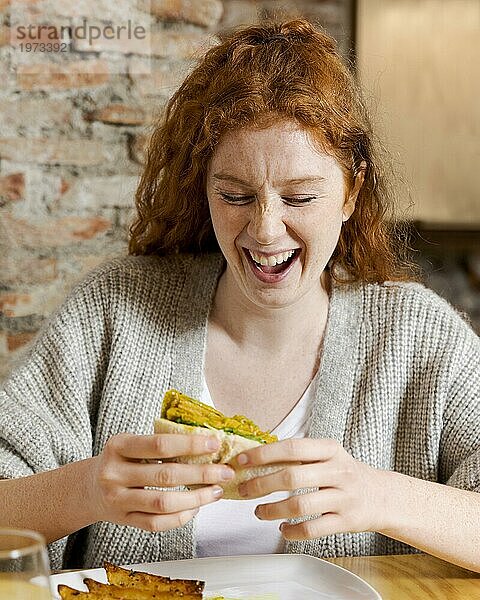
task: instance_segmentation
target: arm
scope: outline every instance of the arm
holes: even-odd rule
[[[383,534],[411,545],[423,551],[473,571],[480,572],[480,555],[478,551],[480,536],[480,493],[455,488],[438,483],[425,481],[394,472],[379,472],[377,476],[383,493],[383,524],[379,523],[375,530]]]
[[[49,544],[90,524],[95,521],[84,483],[88,478],[88,474],[95,459],[90,458],[82,461],[75,462],[65,466],[34,475],[12,479],[0,480],[0,526],[7,527],[32,529],[41,533]],[[80,494],[72,493],[72,490],[82,490]]]
[[[480,537],[480,440],[479,432],[480,416],[480,341],[470,328],[462,327],[451,347],[450,360],[452,367],[446,402],[442,414],[443,427],[440,440],[438,467],[438,483],[428,482],[393,473],[386,473],[386,485],[392,488],[390,511],[397,513],[397,523],[386,523],[385,534],[416,546],[420,549],[461,566],[480,572],[480,556],[478,552]],[[395,499],[396,489],[403,492],[404,499],[403,506],[399,505],[402,495]],[[422,525],[425,530],[425,538],[422,540]]]
[[[80,507],[79,520],[74,516],[76,508],[72,490],[78,490],[75,469],[80,468],[74,464],[92,457],[92,433],[96,407],[99,399],[109,344],[109,290],[105,281],[92,275],[75,289],[51,318],[23,361],[9,376],[0,390],[0,477],[6,481],[0,481],[0,525],[24,525],[41,530],[50,541],[63,533],[67,533],[82,524],[84,507]],[[51,568],[62,569],[68,540],[64,537],[48,545]],[[66,521],[66,514],[71,510],[69,517],[75,520],[70,526]],[[52,531],[47,523],[49,519],[56,522]],[[59,509],[60,501],[64,507],[63,512]],[[48,510],[52,501],[53,511]]]
[[[133,436],[112,436],[98,456],[92,457],[97,416],[110,351],[114,295],[110,288],[115,274],[107,265],[104,275],[91,274],[70,296],[49,322],[27,358],[9,377],[0,393],[0,479],[0,526],[24,526],[42,531],[48,540],[52,568],[61,568],[67,540],[63,537],[91,523],[103,521],[155,530],[176,528],[200,505],[218,498],[211,486],[194,492],[158,492],[142,489],[164,482],[165,487],[197,483],[208,484],[218,482],[220,466],[200,466],[188,473],[170,466],[141,463],[144,458],[168,456],[168,451],[196,453],[195,448],[178,446],[178,442],[167,448],[156,448],[155,441],[161,436]],[[145,446],[146,441],[154,445],[154,451]]]
[[[383,523],[376,524],[376,531],[409,544],[445,560],[480,573],[480,556],[478,549],[480,538],[480,466],[480,438],[479,434],[480,414],[480,340],[463,322],[458,325],[453,321],[451,330],[456,334],[449,346],[449,363],[452,367],[447,386],[447,400],[442,412],[443,429],[441,433],[438,466],[438,483],[418,479],[394,472],[377,472],[376,476],[380,482],[379,491],[382,502]]]

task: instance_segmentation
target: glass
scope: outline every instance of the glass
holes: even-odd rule
[[[49,562],[44,538],[40,534],[33,531],[0,528],[0,600],[52,600],[49,582]]]

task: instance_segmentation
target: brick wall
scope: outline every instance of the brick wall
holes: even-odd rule
[[[168,98],[198,56],[215,41],[215,34],[224,29],[274,14],[285,17],[304,16],[318,20],[337,39],[342,53],[348,55],[351,36],[351,0],[47,0],[0,0],[0,264],[0,381],[26,349],[41,325],[75,283],[100,262],[126,252],[127,228],[131,218],[134,192],[141,168],[143,149],[152,117],[162,110]],[[81,35],[80,24],[104,26],[125,24],[127,20],[142,24],[149,38],[96,39],[90,44]],[[42,47],[38,44],[64,43],[65,47]],[[26,42],[33,44],[28,53]]]

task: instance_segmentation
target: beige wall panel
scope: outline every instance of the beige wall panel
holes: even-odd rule
[[[358,0],[357,56],[359,73],[379,133],[392,153],[400,174],[405,177],[408,185],[397,185],[400,206],[405,209],[412,200],[415,206],[407,212],[407,216],[430,224],[480,228],[480,4],[479,0]]]

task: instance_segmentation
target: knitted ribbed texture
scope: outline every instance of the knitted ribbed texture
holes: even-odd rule
[[[200,395],[205,352],[207,320],[216,285],[225,263],[220,254],[197,257],[182,254],[166,258],[144,257],[118,259],[100,267],[74,290],[46,326],[25,361],[12,374],[0,392],[0,476],[9,478],[29,475],[98,454],[110,436],[120,432],[151,434],[164,391],[173,386],[193,396]],[[310,436],[336,438],[353,456],[379,468],[399,471],[417,477],[480,492],[480,341],[464,320],[443,300],[419,284],[341,286],[333,285]],[[159,534],[101,522],[49,546],[51,567],[95,567],[108,560],[123,564],[195,557],[194,527],[191,522],[184,527]],[[409,546],[374,533],[337,534],[314,541],[287,543],[284,551],[322,556],[360,555],[414,552]],[[81,484],[70,493],[82,494]]]

